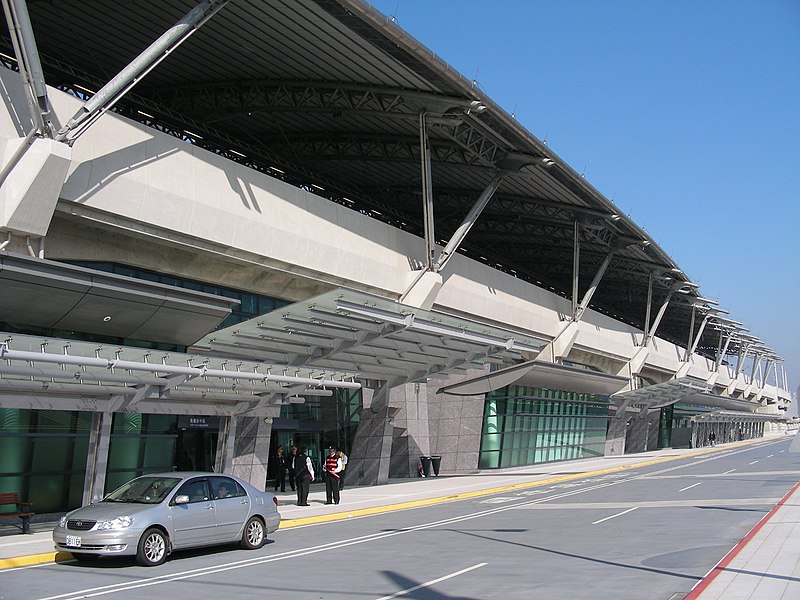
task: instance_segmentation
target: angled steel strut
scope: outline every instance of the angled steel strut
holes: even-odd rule
[[[114,106],[126,93],[201,26],[231,0],[204,0],[162,35],[96,93],[67,123],[55,136],[56,140],[71,144],[93,123],[108,110]]]

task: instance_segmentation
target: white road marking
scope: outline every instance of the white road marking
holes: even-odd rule
[[[515,501],[519,499],[518,497],[515,496],[511,497],[500,497],[490,498],[483,500],[479,501],[480,504],[500,504]]]
[[[592,523],[592,525],[598,524],[603,522],[623,515],[633,511],[637,509],[639,507],[633,507],[629,509],[624,511],[599,520]]]
[[[678,508],[683,507],[692,509],[701,508],[712,508],[742,506],[774,506],[781,498],[762,497],[764,498],[745,498],[739,499],[721,498],[689,499],[680,499],[645,501],[638,500],[634,503],[630,501],[602,502],[566,502],[550,504],[527,504],[519,506],[516,510],[559,511],[586,510],[621,510],[629,508],[634,505],[638,508],[643,509]]]
[[[394,531],[377,533],[328,543],[305,549],[290,551],[267,557],[256,558],[230,563],[216,567],[207,567],[141,580],[135,583],[131,582],[114,584],[74,591],[47,597],[40,600],[74,599],[75,600],[156,585],[218,573],[317,553],[428,529],[483,517],[567,497],[621,484],[651,476],[656,477],[670,472],[708,462],[723,457],[719,455],[702,456],[688,463],[671,466],[643,475],[629,472],[605,475],[598,479],[617,479],[582,488],[566,491],[547,497],[524,501],[519,504],[483,510],[476,513],[441,520]],[[747,449],[730,451],[730,454],[737,454],[745,451]],[[609,518],[629,512],[635,508]],[[6,573],[12,570],[5,570],[0,573]],[[308,527],[319,524],[301,526]]]
[[[702,482],[698,482],[698,483],[693,484],[684,488],[680,489],[679,492],[682,492],[692,488],[698,486],[702,484]]]
[[[396,593],[379,598],[376,600],[389,600],[435,584],[460,575],[481,567],[489,563],[480,563],[475,565],[436,579],[425,582],[407,589],[396,592]]]
[[[772,458],[774,455],[775,454],[771,454],[766,458]]]
[[[734,468],[723,473],[723,475],[726,475],[735,471],[737,470]]]
[[[756,460],[749,463],[749,465],[751,465],[755,464],[759,462],[760,461]]]

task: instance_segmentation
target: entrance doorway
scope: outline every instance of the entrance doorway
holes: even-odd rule
[[[218,417],[179,417],[175,458],[176,469],[180,471],[213,471],[215,465],[218,434]]]
[[[292,446],[296,446],[298,449],[304,446],[307,448],[307,454],[312,460],[315,472],[319,473],[320,461],[323,455],[323,450],[321,447],[321,434],[318,432],[304,432],[280,430],[277,431],[273,430],[270,443],[270,459],[275,456],[278,446],[283,446],[284,456],[288,456]],[[269,460],[269,466],[268,479],[274,480],[275,474],[273,471],[273,461]]]

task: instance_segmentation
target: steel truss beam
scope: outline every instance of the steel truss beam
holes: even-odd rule
[[[416,119],[421,110],[442,115],[447,111],[460,108],[468,109],[470,104],[462,98],[451,97],[433,93],[427,94],[404,89],[308,80],[277,81],[271,80],[242,80],[238,81],[221,81],[198,84],[173,86],[168,88],[141,88],[142,92],[154,101],[186,114],[209,119],[215,115],[288,112],[320,112],[337,116],[351,112],[361,114],[377,114],[389,118]]]
[[[272,153],[290,155],[303,162],[318,162],[322,160],[340,160],[364,162],[376,161],[403,164],[419,163],[420,159],[419,139],[409,136],[381,135],[336,134],[322,135],[316,133],[297,135],[287,135],[270,139],[262,133],[264,144]],[[464,149],[453,142],[431,139],[430,150],[432,162],[463,166],[473,160]]]
[[[456,144],[463,152],[464,164],[480,164],[492,166],[507,153],[511,145],[499,139],[496,133],[481,125],[471,112],[475,103],[463,99],[390,88],[372,87],[361,85],[333,85],[328,82],[292,81],[274,82],[255,80],[239,82],[221,82],[173,88],[168,91],[150,90],[144,93],[153,101],[203,121],[228,115],[257,113],[316,112],[339,116],[350,113],[416,120],[421,111],[437,117],[429,120],[430,131]]]

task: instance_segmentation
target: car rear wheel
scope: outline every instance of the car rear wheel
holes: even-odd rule
[[[142,536],[139,542],[137,550],[137,562],[144,566],[155,566],[165,563],[167,556],[167,538],[163,531],[156,528],[149,528]]]
[[[99,559],[99,555],[95,554],[79,553],[73,553],[72,555],[77,561],[82,562],[93,562]]]
[[[263,546],[266,539],[265,528],[263,523],[259,518],[254,516],[249,519],[245,525],[241,542],[242,547],[249,549],[257,549]]]

